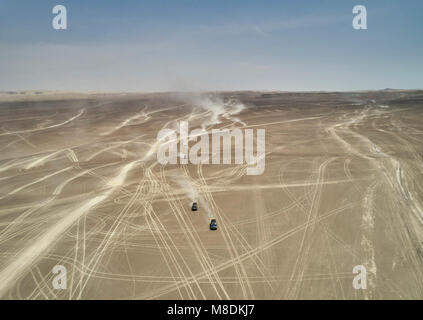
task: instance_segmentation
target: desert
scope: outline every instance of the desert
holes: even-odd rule
[[[259,91],[136,93],[8,92],[0,93],[0,298],[5,299],[423,299],[423,90],[381,90],[346,92],[263,92]],[[194,164],[190,162],[164,165],[157,161],[157,152],[160,146],[157,135],[162,128],[177,131],[179,121],[186,121],[191,129],[265,129],[265,168],[262,174],[247,175],[248,163]],[[57,290],[52,287],[55,275],[51,270],[58,265],[66,267],[67,290]],[[364,266],[367,272],[367,290],[353,288],[354,266]],[[210,219],[217,219],[218,230],[209,230]],[[198,202],[198,211],[191,211],[192,202]]]

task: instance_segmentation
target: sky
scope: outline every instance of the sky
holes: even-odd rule
[[[167,91],[238,90],[328,91],[371,90],[388,88],[407,89],[423,88],[423,0],[291,0],[167,0],[124,0],[120,1],[80,0],[31,1],[27,0],[0,0],[0,91],[34,90],[140,92]],[[52,26],[53,17],[52,8],[56,5],[64,5],[67,10],[67,30],[55,30]],[[352,10],[355,5],[364,5],[367,10],[367,30],[356,30],[352,27],[353,15]]]

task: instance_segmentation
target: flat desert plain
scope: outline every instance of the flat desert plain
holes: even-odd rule
[[[339,93],[246,92],[129,94],[22,92],[0,93],[0,298],[5,299],[423,299],[423,91],[380,91]],[[187,121],[190,129],[265,129],[265,171],[259,175],[246,175],[249,164],[161,164],[157,161],[158,133],[163,128],[176,129],[180,121]],[[365,289],[353,287],[355,277],[362,275],[365,267]],[[211,218],[217,219],[218,231],[208,230]],[[192,201],[198,202],[198,211],[191,211]],[[363,266],[358,273],[352,272],[356,266]]]

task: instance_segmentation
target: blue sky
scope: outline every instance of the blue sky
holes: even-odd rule
[[[265,90],[353,90],[393,88],[423,88],[423,1],[419,0],[333,0],[312,1],[308,0],[284,1],[249,0],[229,1],[212,0],[126,1],[73,0],[65,1],[24,1],[0,0],[0,90],[135,91],[237,90],[242,89]],[[52,28],[52,7],[58,4],[66,5],[68,13],[68,30],[57,31]],[[367,7],[368,29],[357,31],[352,28],[352,8],[359,3]]]

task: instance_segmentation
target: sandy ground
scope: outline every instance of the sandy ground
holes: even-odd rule
[[[345,93],[294,93],[232,92],[209,94],[139,94],[1,93],[0,98],[0,298],[5,299],[392,299],[423,299],[423,91],[381,91]],[[266,166],[263,175],[246,175],[247,164],[210,165],[161,165],[156,160],[158,130],[165,128],[175,128],[180,120],[189,121],[190,130],[201,127],[208,129],[217,128],[266,129]],[[361,264],[367,269],[367,290],[353,289],[353,267]],[[67,270],[67,289],[54,289],[52,267],[63,264]],[[208,230],[209,218],[216,218],[220,227],[216,232]],[[192,200],[198,201],[199,211],[191,212]]]

